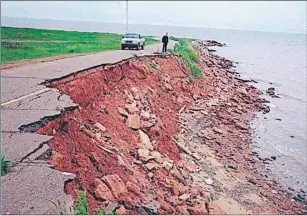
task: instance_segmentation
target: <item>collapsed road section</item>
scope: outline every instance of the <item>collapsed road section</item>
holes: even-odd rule
[[[85,191],[89,214],[97,214],[100,210],[111,211],[120,214],[227,214],[269,213],[303,214],[302,205],[294,200],[274,181],[258,170],[261,160],[254,155],[250,146],[252,132],[249,125],[254,113],[260,111],[269,112],[269,108],[265,105],[260,97],[261,92],[251,85],[237,78],[231,70],[233,62],[210,53],[205,42],[195,42],[201,59],[196,65],[201,69],[204,78],[191,79],[192,73],[181,58],[175,55],[156,57],[145,57],[123,61],[117,64],[97,67],[50,82],[46,86],[58,89],[61,93],[69,95],[79,107],[68,112],[39,129],[36,133],[54,136],[48,143],[53,153],[49,162],[59,171],[76,174],[75,180],[65,183],[65,192],[75,198],[75,206],[80,205],[80,192]]]

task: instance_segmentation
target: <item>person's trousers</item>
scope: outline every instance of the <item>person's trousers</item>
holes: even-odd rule
[[[167,50],[167,43],[163,43],[163,47],[162,52],[166,52]]]

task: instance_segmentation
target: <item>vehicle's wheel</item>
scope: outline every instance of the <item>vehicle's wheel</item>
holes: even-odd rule
[[[145,47],[145,43],[143,43],[142,48],[143,51]]]
[[[122,44],[121,46],[121,50],[124,50],[125,48]]]

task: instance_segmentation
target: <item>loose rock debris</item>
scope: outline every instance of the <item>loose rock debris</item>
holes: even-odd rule
[[[302,208],[297,202],[289,202],[289,196],[280,189],[276,183],[265,180],[257,171],[255,163],[257,159],[250,151],[251,130],[248,125],[255,111],[270,112],[259,96],[262,92],[250,85],[236,78],[231,70],[233,62],[209,53],[207,46],[216,45],[215,42],[196,41],[196,45],[201,58],[199,65],[204,75],[204,79],[196,79],[191,84],[189,77],[190,71],[177,56],[149,57],[142,59],[125,61],[113,66],[95,68],[50,83],[49,87],[58,88],[61,93],[69,95],[75,103],[79,104],[79,108],[67,113],[40,129],[37,133],[55,136],[49,143],[53,153],[50,163],[58,170],[77,174],[75,180],[65,185],[67,193],[77,198],[79,190],[86,190],[90,213],[95,214],[101,209],[111,208],[120,210],[123,214],[224,214],[223,206],[214,203],[214,200],[219,200],[218,193],[238,199],[235,201],[253,213],[302,213]],[[226,188],[222,178],[218,178],[222,169],[241,174],[243,191],[234,186]],[[245,189],[254,192],[267,201],[260,205],[251,205],[244,203],[244,197],[239,197],[235,194],[246,195]],[[53,134],[54,129],[58,131],[63,121],[67,122],[65,132]],[[257,189],[248,184],[252,176],[257,179]],[[212,165],[213,159],[224,165],[218,170]],[[278,196],[269,192],[266,187],[280,191]],[[210,157],[208,149],[214,152],[215,157]],[[157,67],[151,68],[149,63],[154,63]]]
[[[274,98],[278,98],[280,97],[276,95],[275,92],[275,88],[273,87],[271,87],[267,89],[266,93],[270,96]]]

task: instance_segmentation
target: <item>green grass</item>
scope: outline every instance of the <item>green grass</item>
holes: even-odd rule
[[[89,215],[88,206],[88,204],[86,196],[86,192],[84,191],[80,191],[79,197],[78,204],[75,209],[76,209],[77,213],[77,214],[82,215]]]
[[[157,67],[157,65],[151,62],[150,65],[153,69],[156,69]]]
[[[106,211],[102,209],[98,211],[97,215],[117,215],[117,213],[112,211],[107,212],[109,213],[104,212]]]
[[[175,46],[173,52],[181,55],[184,60],[186,64],[190,69],[193,77],[189,78],[192,82],[195,77],[203,78],[203,74],[201,70],[197,64],[198,63],[200,62],[200,58],[197,53],[193,47],[192,42],[194,40],[190,39],[180,39],[176,38],[174,39],[178,42]]]
[[[78,202],[78,204],[75,208],[77,214],[80,215],[90,215],[88,209],[88,204],[86,196],[86,192],[84,191],[80,191]],[[117,213],[112,211],[106,212],[102,209],[100,209],[97,213],[96,215],[117,215]]]
[[[7,174],[9,170],[12,166],[12,165],[11,161],[9,161],[5,160],[5,157],[3,156],[1,156],[1,176],[3,176]]]
[[[51,30],[34,29],[26,28],[21,28],[1,27],[1,64],[12,63],[12,62],[35,59],[37,58],[52,57],[63,55],[74,54],[87,53],[110,50],[116,50],[120,49],[120,40],[123,35],[112,33],[102,33],[80,32],[71,31]],[[150,37],[145,37],[146,43],[147,45],[160,42]]]

